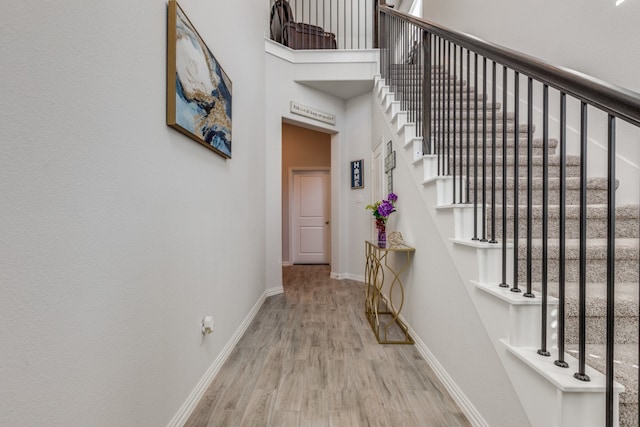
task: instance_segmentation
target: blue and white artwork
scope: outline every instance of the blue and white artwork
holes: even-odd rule
[[[226,158],[231,158],[232,102],[232,84],[226,74],[177,3],[169,1],[169,14],[175,12],[175,32],[172,31],[170,18],[169,43],[175,42],[175,76],[175,93],[167,96],[175,96],[175,102],[168,103],[168,108],[175,107],[174,116],[168,111],[168,124]],[[173,60],[169,47],[169,61]],[[172,41],[171,33],[176,34]],[[172,78],[169,73],[168,78]]]

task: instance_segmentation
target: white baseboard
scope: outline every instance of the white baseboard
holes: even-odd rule
[[[416,349],[429,364],[438,378],[443,384],[453,399],[458,405],[469,421],[475,427],[489,427],[489,425],[472,403],[458,386],[448,373],[428,348],[402,316],[400,316],[401,320],[408,326],[409,333],[414,340]]]
[[[265,293],[265,297],[273,296],[276,295],[284,293],[283,286],[276,286],[278,287],[273,287],[266,290]]]
[[[283,267],[292,266],[293,264],[289,261],[282,261],[282,265]]]
[[[268,296],[275,295],[282,292],[282,287],[278,293],[278,288],[272,288],[265,291],[261,296],[228,342],[190,394],[184,403],[166,427],[182,427],[186,422],[219,371],[256,315]]]
[[[330,274],[330,278],[338,280],[352,280],[364,283],[365,282],[364,277],[364,276],[349,274],[351,273],[341,273],[331,272]]]

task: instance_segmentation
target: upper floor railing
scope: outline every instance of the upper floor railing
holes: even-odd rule
[[[437,175],[450,178],[454,203],[474,206],[473,241],[502,246],[502,271],[499,286],[528,298],[541,299],[540,357],[554,356],[557,367],[574,369],[576,381],[590,381],[586,368],[588,354],[606,376],[606,426],[617,426],[614,381],[622,381],[632,397],[621,400],[636,402],[628,425],[638,425],[638,341],[639,258],[638,205],[619,206],[616,197],[621,144],[636,145],[640,140],[640,95],[578,72],[547,64],[538,59],[379,5],[380,73],[423,139],[422,154],[437,157]],[[565,358],[565,351],[576,355],[577,362],[571,367]],[[628,187],[639,188],[637,169]],[[557,298],[557,310],[550,310],[550,297]],[[624,166],[640,163],[639,159],[625,159]],[[622,349],[626,344],[631,347],[630,357]],[[637,368],[625,372],[623,364]],[[565,333],[571,328],[571,338]]]
[[[370,49],[375,47],[375,36],[377,32],[376,22],[377,16],[377,0],[271,0],[271,38],[294,49]]]

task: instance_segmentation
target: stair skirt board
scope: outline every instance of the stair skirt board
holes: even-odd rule
[[[489,427],[489,425],[472,403],[465,395],[452,378],[419,337],[415,330],[414,331],[401,314],[400,319],[408,326],[409,333],[414,340],[414,345],[422,357],[427,361],[439,380],[440,380],[452,398],[458,405],[469,421],[475,427]]]
[[[414,340],[414,345],[419,353],[427,362],[453,399],[474,427],[488,427],[490,426],[473,404],[466,396],[446,370],[421,339],[415,330],[411,326],[401,313],[399,318],[407,327],[410,335]]]
[[[433,220],[439,223],[438,212],[454,218],[445,220],[455,245],[474,246],[478,253],[478,282],[471,282],[477,289],[509,304],[516,317],[507,337],[493,337],[512,358],[505,362],[512,368],[518,365],[540,379],[541,387],[548,391],[555,414],[537,414],[521,399],[532,422],[553,419],[556,426],[599,426],[604,424],[605,394],[603,369],[604,349],[602,327],[605,317],[605,296],[602,284],[588,283],[587,333],[592,342],[587,342],[587,371],[592,381],[586,384],[572,378],[577,366],[576,335],[572,330],[577,322],[577,303],[571,294],[577,286],[577,258],[566,262],[568,274],[566,309],[565,343],[566,357],[571,369],[558,368],[552,362],[556,359],[539,356],[535,344],[531,342],[531,318],[537,316],[538,333],[533,335],[539,340],[540,291],[540,240],[534,243],[533,289],[538,298],[529,299],[496,285],[501,282],[501,244],[490,244],[470,241],[474,231],[473,204],[454,204],[454,198],[466,184],[466,144],[462,145],[463,161],[457,165],[455,183],[452,176],[437,176],[438,158],[434,155],[421,155],[422,139],[417,142],[415,124],[407,121],[408,114],[396,104],[400,98],[381,79],[379,101],[390,126],[397,130],[396,142],[403,150],[407,165],[413,170],[417,185],[436,186],[436,199],[431,202],[436,214]],[[627,386],[615,382],[615,410],[621,426],[638,425],[638,314],[639,310],[637,265],[640,258],[639,237],[639,208],[635,204],[616,208],[617,263],[616,282],[616,317],[625,320],[626,327],[616,326],[616,353],[630,353],[629,359],[636,362],[616,361],[616,379],[632,377]],[[593,256],[588,281],[603,282],[607,247],[601,247],[606,237],[601,231],[606,228],[606,179],[590,178],[588,185],[588,215],[589,257]],[[579,182],[573,177],[579,169],[579,157],[568,156],[567,226],[568,252],[575,258],[574,244],[575,240],[577,193]],[[557,241],[558,231],[557,199],[557,140],[550,138],[548,148],[550,163],[549,229],[551,241]],[[513,157],[515,140],[511,132],[506,140],[508,157],[507,162],[507,213],[513,217]],[[552,261],[548,265],[550,317],[557,313],[557,288],[558,262]],[[534,177],[534,235],[539,239],[542,214],[541,204],[541,180]],[[520,238],[525,237],[526,199],[526,179],[520,179],[518,191],[519,195]],[[498,176],[502,176],[502,114],[500,105],[496,105],[498,135],[496,165]],[[540,137],[534,137],[534,174],[541,174],[543,147]],[[503,179],[496,179],[498,194],[496,206],[496,230],[498,235],[502,232],[501,211]],[[526,251],[519,240],[519,287],[526,286]],[[442,369],[414,331],[410,329],[419,351],[435,368]],[[473,133],[467,135],[465,122],[462,133],[457,127],[457,140],[471,141],[470,150],[473,155]],[[513,278],[513,239],[508,244],[508,277]],[[533,394],[526,383],[519,383],[514,377],[513,382],[519,395]],[[520,166],[526,160],[526,136],[520,133]],[[513,237],[513,222],[509,220],[507,239]],[[433,118],[432,129],[447,123]],[[518,175],[525,178],[527,171],[525,162]],[[576,408],[582,408],[583,418],[575,417]],[[555,337],[555,331],[549,326],[547,337]],[[550,251],[557,253],[557,244],[549,244]],[[509,123],[507,131],[513,131],[513,123]],[[454,397],[459,392],[447,388]],[[473,190],[474,180],[470,179],[468,184]],[[510,376],[521,374],[508,370]],[[466,123],[466,106],[462,113]],[[487,108],[488,117],[495,112]],[[472,160],[468,167],[473,171],[474,165]],[[552,317],[547,324],[556,325]],[[491,121],[487,119],[487,128],[491,127]],[[461,180],[459,168],[464,168]],[[553,345],[549,351],[558,351]],[[436,371],[438,376],[447,374]],[[477,184],[481,190],[481,178]],[[458,402],[463,409],[466,404]]]

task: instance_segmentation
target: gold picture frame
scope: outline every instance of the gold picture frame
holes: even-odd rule
[[[168,0],[167,56],[167,103],[166,120],[168,125],[202,145],[227,159],[231,159],[232,82],[205,43],[184,12],[175,0]]]

